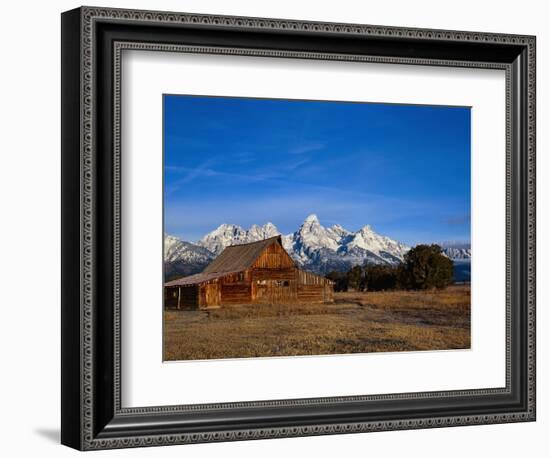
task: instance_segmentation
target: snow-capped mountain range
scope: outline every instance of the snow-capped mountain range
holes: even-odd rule
[[[443,252],[450,258],[454,260],[471,260],[471,247],[460,247],[462,248],[452,246],[448,246],[442,245]]]
[[[349,231],[338,224],[327,228],[321,225],[316,215],[309,215],[296,232],[283,236],[283,245],[287,251],[299,265],[315,272],[324,273],[334,270],[346,270],[354,265],[363,264],[367,262],[375,264],[395,264],[401,261],[404,255],[410,248],[406,245],[375,233],[368,224],[356,232]]]
[[[214,256],[212,252],[205,248],[188,242],[183,241],[176,237],[165,234],[164,241],[164,254],[165,278],[172,278],[177,276],[190,275],[201,271],[213,260]]]
[[[316,215],[310,215],[294,233],[282,235],[275,225],[269,222],[261,226],[254,224],[248,230],[234,224],[223,224],[194,243],[187,242],[170,235],[165,235],[164,251],[165,265],[165,274],[167,278],[184,275],[188,275],[199,272],[228,246],[253,242],[278,235],[282,236],[283,246],[298,265],[308,270],[323,274],[333,270],[344,271],[355,265],[362,265],[366,263],[394,265],[402,261],[405,254],[409,251],[410,247],[404,244],[377,233],[368,225],[355,232],[346,229],[339,225],[323,227]],[[445,254],[453,259],[470,260],[471,254],[469,246],[450,245],[444,248]]]

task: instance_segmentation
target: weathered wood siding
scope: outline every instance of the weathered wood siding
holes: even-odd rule
[[[315,274],[298,269],[292,259],[284,249],[279,241],[266,246],[249,268],[239,272],[235,272],[219,275],[212,279],[200,282],[195,285],[165,288],[165,306],[177,308],[178,304],[180,308],[207,308],[228,305],[248,304],[252,303],[263,304],[278,304],[302,302],[330,302],[334,300],[333,285],[331,281]]]
[[[239,272],[226,275],[220,279],[220,305],[242,304],[251,303],[251,287],[249,277],[246,272]]]
[[[289,280],[269,280],[265,279],[263,280],[257,280],[253,285],[253,302],[262,304],[270,304],[289,303],[296,302],[297,298],[297,284],[295,279]]]
[[[273,243],[264,250],[248,271],[251,283],[251,295],[253,303],[264,304],[293,303],[297,301],[297,269],[293,260],[279,243]]]
[[[334,299],[333,294],[333,286],[330,281],[322,277],[312,273],[300,270],[298,272],[298,300],[301,302],[333,302]]]
[[[222,284],[221,295],[221,301],[222,305],[227,304],[246,304],[251,302],[251,287],[249,283],[243,283],[227,284]]]
[[[264,249],[264,250],[251,267],[252,270],[257,269],[267,269],[271,270],[286,269],[295,269],[295,263],[282,246],[278,243],[273,243]]]

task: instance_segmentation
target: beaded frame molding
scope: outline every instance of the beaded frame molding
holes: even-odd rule
[[[256,18],[82,7],[62,14],[62,444],[84,450],[376,431],[528,421],[535,419],[535,37],[529,36]],[[123,50],[140,50],[291,58],[455,67],[502,69],[506,75],[506,384],[505,388],[211,404],[126,408],[121,407],[120,294],[120,194],[121,162],[120,129],[121,57]]]

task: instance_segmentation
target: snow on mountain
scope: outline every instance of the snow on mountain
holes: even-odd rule
[[[441,242],[440,245],[443,249],[443,253],[451,259],[456,260],[471,260],[471,247],[470,243],[460,242]]]
[[[254,224],[247,230],[238,225],[223,224],[195,243],[186,242],[169,235],[165,235],[165,273],[174,275],[182,272],[186,275],[199,272],[228,246],[238,244],[249,243],[278,235],[282,236],[283,246],[300,267],[322,274],[334,270],[344,271],[355,265],[362,265],[366,263],[395,265],[402,261],[406,253],[410,250],[409,246],[377,233],[368,224],[356,232],[350,231],[339,225],[324,228],[315,214],[308,216],[297,230],[290,234],[282,235],[276,226],[269,222],[262,226]],[[461,244],[448,242],[442,245],[445,255],[457,262],[469,262],[471,251],[469,244]]]
[[[354,265],[367,263],[386,264],[395,264],[402,260],[405,253],[410,249],[406,246],[383,236],[377,235],[368,225],[356,232],[349,231],[338,224],[328,228],[321,225],[316,215],[309,215],[297,231],[284,237],[283,242],[284,247],[299,265],[320,273],[325,273],[332,270],[346,270]]]
[[[165,235],[164,242],[164,258],[166,262],[172,262],[184,257],[189,260],[199,262],[208,260],[212,258],[212,253],[206,249],[185,241],[173,236]]]
[[[272,223],[268,222],[264,226],[252,225],[247,231],[240,226],[229,224],[223,224],[213,231],[206,235],[199,241],[196,244],[207,249],[218,256],[227,246],[252,242],[262,240],[280,234],[277,228]]]
[[[411,248],[400,242],[393,240],[388,237],[379,235],[368,225],[367,225],[354,234],[351,240],[347,244],[345,248],[346,252],[350,255],[361,258],[361,257],[370,258],[371,263],[384,263],[395,264],[403,260],[404,256]]]
[[[467,282],[471,281],[471,247],[470,243],[458,242],[442,242],[438,245],[442,246],[443,254],[453,261],[454,279],[460,282],[467,281]]]
[[[190,275],[201,271],[215,258],[214,254],[205,248],[182,240],[176,237],[165,234],[164,241],[164,255],[165,277],[168,279],[186,275]]]
[[[297,231],[283,236],[275,225],[269,222],[261,226],[254,224],[247,230],[238,225],[223,224],[193,244],[167,236],[165,244],[165,261],[169,263],[189,261],[195,264],[198,257],[202,261],[208,258],[208,252],[212,258],[220,254],[226,246],[253,242],[281,234],[283,246],[298,265],[319,273],[325,273],[332,270],[346,270],[354,265],[367,263],[386,264],[395,264],[401,261],[404,254],[410,249],[406,245],[376,233],[369,225],[356,232],[350,231],[339,225],[328,227],[322,226],[317,216],[313,214],[307,217]],[[178,252],[173,246],[175,240],[188,245],[176,245]],[[205,250],[197,252],[197,248]]]
[[[454,260],[467,260],[471,259],[471,248],[460,248],[450,247],[447,247],[443,248],[443,253],[451,259]]]
[[[320,223],[316,215],[309,215],[297,231],[284,237],[284,245],[288,252],[299,262],[307,262],[311,257],[314,252],[321,250],[327,250],[336,252],[339,248],[342,237],[337,231],[325,229]]]
[[[269,222],[262,226],[255,225],[257,224],[252,225],[248,231],[248,237],[252,240],[261,240],[275,236],[280,234],[276,226],[270,222]]]

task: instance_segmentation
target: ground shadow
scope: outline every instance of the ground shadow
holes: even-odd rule
[[[58,429],[46,428],[40,428],[35,430],[35,433],[47,439],[56,443],[60,443],[60,432]]]

